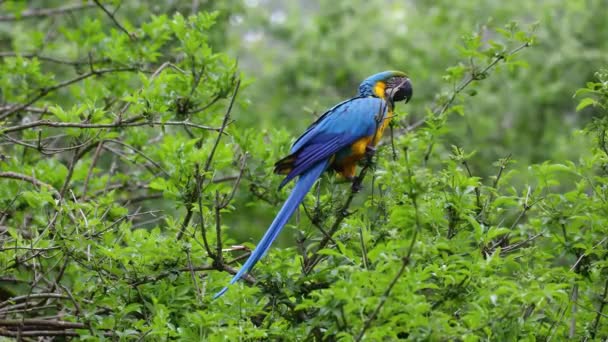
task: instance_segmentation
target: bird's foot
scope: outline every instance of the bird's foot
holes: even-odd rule
[[[355,194],[356,193],[360,192],[363,188],[362,182],[359,181],[357,177],[353,177],[352,184],[352,190]]]
[[[374,147],[370,145],[367,145],[365,151],[366,149],[365,153],[367,158],[372,158],[375,154],[377,149]]]

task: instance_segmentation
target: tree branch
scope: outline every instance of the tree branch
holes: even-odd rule
[[[31,58],[35,58],[42,61],[59,64],[74,66],[78,66],[90,64],[108,63],[111,59],[106,58],[98,60],[83,59],[79,60],[70,60],[62,58],[50,56],[40,55],[36,53],[30,52],[24,52],[6,51],[2,51],[0,54],[0,58],[5,57],[14,57]]]
[[[96,5],[104,11],[107,15],[121,31],[123,31],[132,41],[136,38],[134,34],[129,32],[124,26],[120,24],[113,13],[111,12],[97,0],[93,0]]]
[[[603,310],[608,301],[608,277],[605,282],[603,293],[601,297],[600,298],[600,302],[595,319],[594,320],[593,326],[591,332],[591,338],[594,339],[598,330],[599,325]]]
[[[90,8],[95,5],[90,3],[86,3],[82,4],[69,5],[62,7],[55,8],[35,9],[31,9],[23,12],[18,15],[4,15],[0,16],[0,22],[5,22],[16,21],[26,19],[36,18],[49,16],[56,15],[66,14],[71,12],[83,10]]]
[[[57,199],[61,198],[60,193],[54,187],[49,184],[43,182],[33,177],[9,171],[10,172],[0,172],[0,178],[4,178],[15,179],[25,181],[37,186],[46,188],[54,194]]]
[[[136,117],[137,121],[123,121],[111,123],[101,123],[97,124],[91,123],[65,122],[56,122],[48,120],[40,120],[21,125],[8,127],[4,128],[0,128],[0,134],[13,132],[41,126],[63,128],[99,129],[108,128],[136,127],[149,125],[151,126],[158,125],[191,127],[206,130],[219,132],[222,129],[197,124],[187,121],[139,121],[145,117]]]
[[[56,320],[32,319],[16,319],[12,320],[8,319],[0,319],[0,326],[9,327],[7,326],[21,327],[23,328],[28,326],[39,327],[47,327],[59,329],[86,329],[86,325],[82,323],[73,322]]]

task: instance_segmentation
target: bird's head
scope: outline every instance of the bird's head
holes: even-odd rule
[[[413,90],[411,82],[407,75],[400,71],[385,71],[371,76],[364,80],[359,87],[359,96],[375,96],[386,100],[390,100],[394,102],[401,101],[409,102],[413,94]]]

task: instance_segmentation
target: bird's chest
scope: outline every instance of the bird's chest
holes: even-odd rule
[[[379,141],[384,133],[385,129],[389,125],[393,115],[392,114],[392,110],[388,110],[384,118],[380,124],[379,124],[374,137],[373,138],[372,146],[376,146]]]
[[[382,121],[378,123],[376,131],[373,135],[364,137],[356,141],[351,147],[351,155],[353,159],[358,160],[364,157],[368,146],[375,147],[382,137],[386,128],[387,128],[390,122],[392,115],[392,111],[388,110]]]
[[[368,146],[375,147],[381,138],[389,124],[392,116],[392,110],[389,109],[385,115],[383,120],[379,122],[375,131],[374,134],[360,138],[351,145],[345,148],[336,155],[334,162],[334,166],[340,169],[341,166],[355,164],[364,157]]]

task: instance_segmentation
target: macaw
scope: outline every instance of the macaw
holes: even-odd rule
[[[332,169],[348,180],[354,180],[356,172],[356,164],[368,153],[372,153],[391,119],[395,102],[402,101],[409,102],[413,94],[412,84],[405,73],[398,71],[385,71],[369,77],[360,84],[357,96],[342,102],[329,109],[313,123],[309,127],[293,144],[289,155],[275,163],[274,173],[287,175],[280,184],[279,190],[298,175],[299,177],[292,191],[266,232],[243,266],[234,276],[228,284],[231,285],[238,281],[244,274],[248,273],[265,254],[313,185],[325,170]],[[227,285],[213,297],[219,298],[229,289]]]

